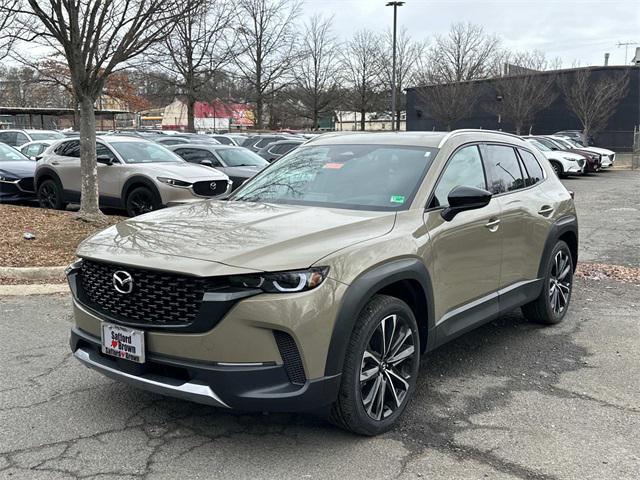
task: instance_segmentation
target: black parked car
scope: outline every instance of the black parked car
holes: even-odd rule
[[[307,140],[280,140],[272,143],[264,147],[257,152],[258,154],[270,163],[278,159],[287,153],[293,150],[305,142]]]
[[[224,173],[228,176],[233,183],[233,191],[248,179],[252,177],[268,165],[268,162],[254,153],[242,147],[223,145],[201,144],[182,144],[167,147],[185,160],[191,163],[197,163],[211,167]]]
[[[276,141],[285,140],[290,138],[284,135],[255,135],[250,137],[244,142],[243,142],[242,146],[251,150],[257,152],[264,147]]]
[[[3,143],[0,143],[0,203],[27,200],[35,200],[34,179],[36,163],[25,156],[15,149]]]

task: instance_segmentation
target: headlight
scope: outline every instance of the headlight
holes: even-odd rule
[[[240,275],[228,277],[232,286],[244,288],[259,289],[269,293],[287,293],[307,291],[315,288],[323,282],[330,268],[326,267],[315,267],[310,269],[297,271],[269,273],[252,275]]]
[[[157,177],[157,180],[168,185],[176,187],[190,187],[192,184],[188,182],[180,180],[170,178],[166,177]]]
[[[576,162],[578,161],[574,158],[568,157],[562,157],[566,160],[572,162]]]
[[[17,178],[8,176],[6,175],[0,175],[0,181],[5,182],[14,182],[18,180]]]

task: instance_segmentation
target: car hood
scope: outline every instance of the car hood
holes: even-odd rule
[[[211,200],[173,207],[126,220],[88,238],[78,248],[78,256],[151,268],[184,270],[184,266],[195,260],[199,262],[189,273],[202,276],[222,274],[221,265],[251,271],[276,271],[306,268],[339,249],[383,235],[392,230],[396,216],[394,212],[376,212],[314,207]],[[177,262],[176,258],[189,259],[185,262]]]
[[[222,172],[204,166],[183,162],[156,162],[154,163],[145,163],[135,164],[137,170],[148,174],[155,177],[162,176],[193,182],[193,181],[210,180],[224,180],[228,177]]]
[[[233,177],[250,178],[254,176],[259,172],[267,166],[240,166],[238,167],[225,167],[222,169],[229,177]]]
[[[611,155],[615,153],[616,152],[611,151],[611,150],[598,147],[594,147],[588,146],[590,147],[583,147],[583,149],[592,152],[604,155]]]
[[[4,173],[18,178],[33,177],[35,173],[36,162],[29,160],[22,161],[14,161],[0,162],[0,174]]]

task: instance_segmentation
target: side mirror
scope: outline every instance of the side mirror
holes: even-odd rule
[[[106,165],[111,165],[115,162],[113,162],[113,158],[107,155],[98,155],[96,160],[97,160],[98,163]]]
[[[210,160],[207,159],[203,160],[199,163],[202,165],[210,167],[213,167],[213,162]]]
[[[449,206],[442,210],[441,215],[445,221],[450,221],[459,213],[463,211],[482,208],[489,204],[492,194],[486,190],[474,187],[464,186],[457,186],[449,193],[448,198]]]

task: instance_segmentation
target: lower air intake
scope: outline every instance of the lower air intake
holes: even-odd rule
[[[294,340],[291,335],[282,331],[274,330],[273,334],[283,361],[285,370],[292,384],[303,384],[307,381],[299,351]]]

